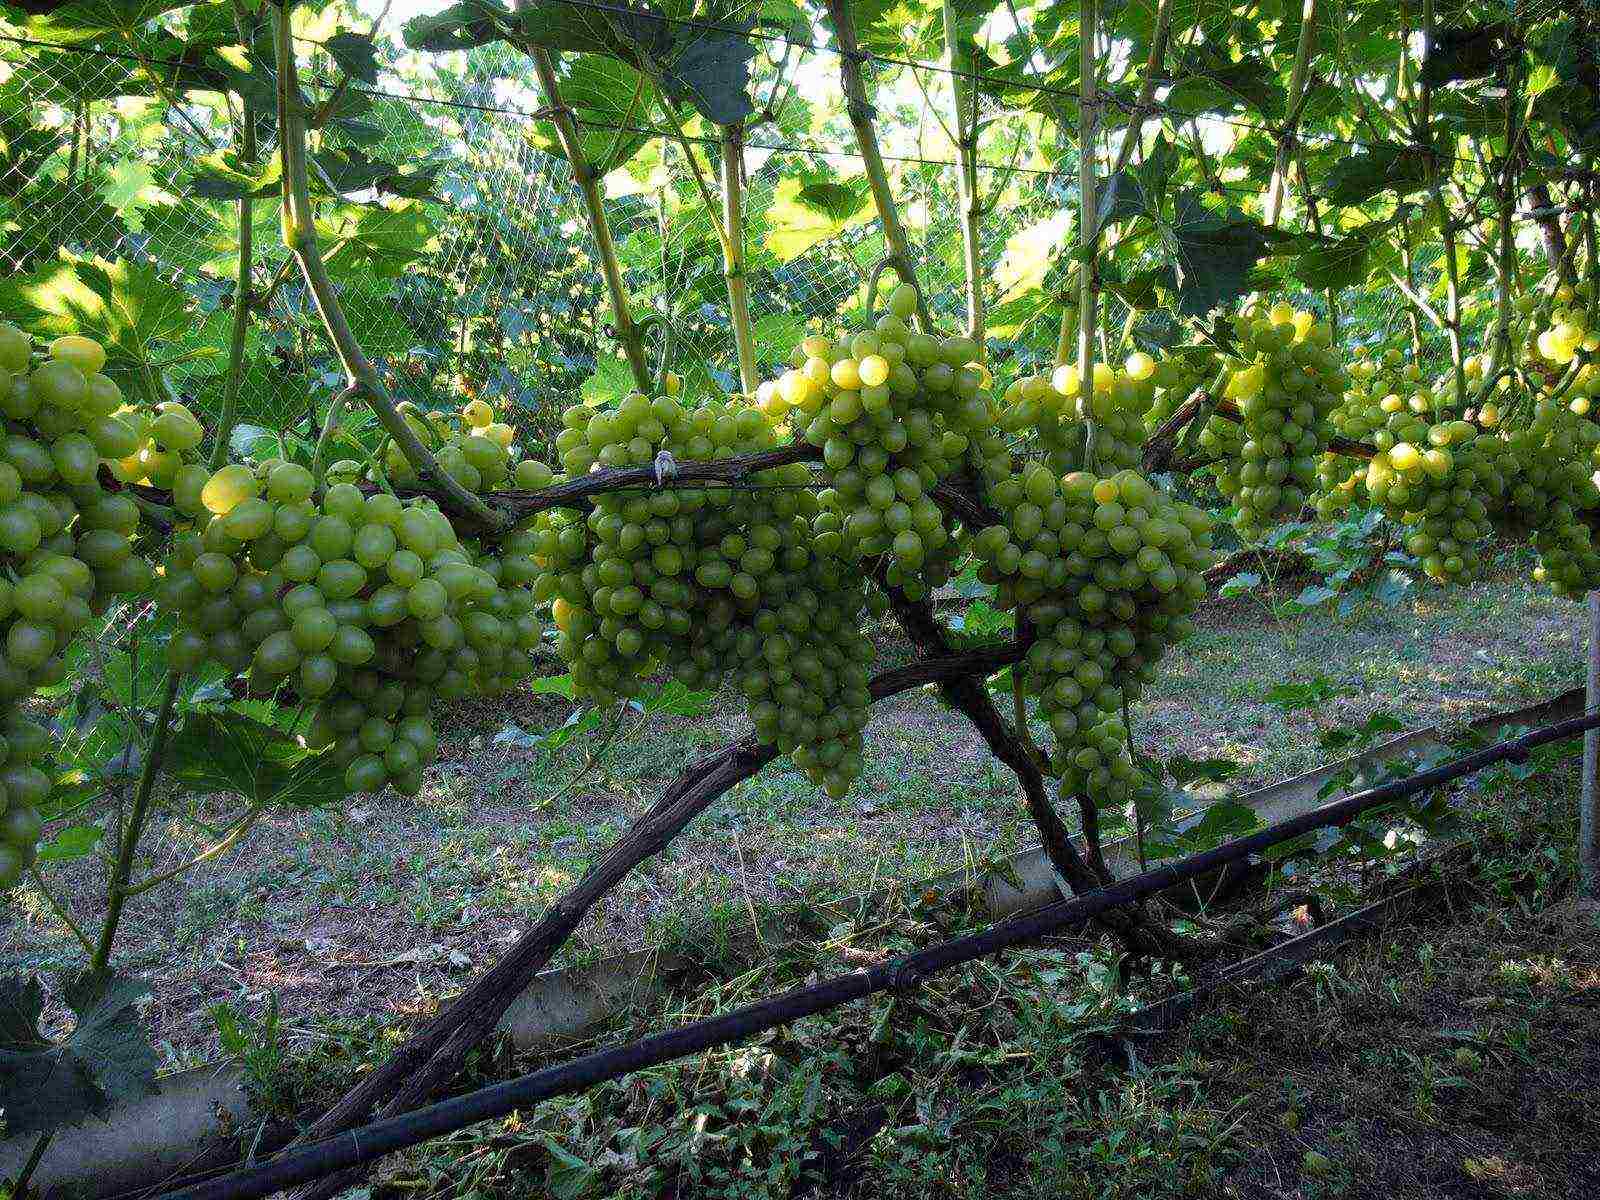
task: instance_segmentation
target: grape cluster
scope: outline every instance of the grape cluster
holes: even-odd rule
[[[841,797],[861,770],[861,732],[868,718],[867,668],[874,648],[861,629],[865,593],[863,571],[844,555],[843,533],[810,486],[810,469],[800,463],[760,472],[744,487],[667,487],[600,494],[588,514],[555,511],[538,515],[531,526],[540,600],[551,600],[560,657],[569,665],[577,694],[599,703],[635,694],[649,674],[663,665],[690,688],[714,688],[730,676],[745,695],[758,736],[790,756],[812,781]],[[736,401],[708,402],[688,409],[673,397],[635,394],[607,413],[576,405],[566,411],[557,445],[564,471],[655,464],[659,456],[700,461],[758,452],[776,446],[777,434],[769,417]]]
[[[102,373],[107,353],[96,340],[72,334],[58,338],[39,356],[29,337],[11,325],[0,325],[0,411],[5,419],[0,445],[0,648],[0,891],[12,886],[33,860],[42,826],[40,811],[51,790],[50,776],[40,767],[51,746],[45,730],[25,717],[21,709],[37,688],[62,682],[66,672],[64,653],[72,637],[106,609],[111,595],[143,591],[151,581],[150,567],[133,545],[141,514],[132,498],[101,486],[101,465],[139,450],[139,434],[122,416],[122,396],[115,382]]]
[[[1420,561],[1425,574],[1439,582],[1462,582],[1476,578],[1482,563],[1479,546],[1492,531],[1490,508],[1506,490],[1499,462],[1501,444],[1492,437],[1480,437],[1478,427],[1461,419],[1430,424],[1406,411],[1397,412],[1380,439],[1388,443],[1368,464],[1364,482],[1370,496],[1392,518],[1411,528],[1405,548]]]
[[[1539,356],[1554,367],[1560,368],[1569,365],[1580,351],[1592,352],[1600,349],[1600,332],[1588,329],[1588,291],[1590,284],[1586,281],[1576,289],[1569,285],[1562,284],[1554,295],[1542,329],[1534,335],[1534,346]]]
[[[1205,346],[1184,346],[1157,361],[1152,379],[1155,389],[1154,398],[1144,417],[1146,432],[1152,432],[1171,416],[1198,390],[1215,378],[1217,371],[1217,358],[1214,350]]]
[[[1588,519],[1600,506],[1600,492],[1594,481],[1592,464],[1600,442],[1600,427],[1556,400],[1544,396],[1537,402],[1531,425],[1504,436],[1506,473],[1505,505],[1496,515],[1501,524],[1513,532],[1531,531],[1540,562],[1533,575],[1561,596],[1578,596],[1600,587],[1600,557]]]
[[[482,399],[473,399],[455,413],[438,410],[424,411],[407,401],[397,406],[399,413],[425,447],[432,452],[440,468],[469,492],[486,493],[507,487],[518,464],[513,461],[515,430],[509,423],[498,420],[492,406]],[[412,465],[393,440],[385,440],[380,457],[389,481],[396,487],[415,486],[419,481]],[[330,469],[330,477],[338,478],[359,465],[351,461],[344,470],[339,463]],[[378,481],[376,473],[368,468],[368,480]]]
[[[1311,315],[1281,303],[1264,312],[1257,308],[1244,313],[1234,322],[1245,364],[1232,371],[1223,395],[1238,406],[1243,438],[1236,454],[1208,428],[1201,434],[1200,445],[1227,460],[1216,468],[1218,489],[1236,505],[1234,524],[1243,536],[1257,536],[1266,525],[1297,513],[1318,481],[1318,460],[1330,438],[1328,418],[1344,397],[1344,373],[1338,356],[1330,349],[1331,330]]]
[[[1101,477],[1082,471],[1060,476],[1044,465],[1038,465],[994,489],[993,497],[1005,520],[974,535],[973,548],[981,563],[979,578],[996,586],[999,606],[1018,612],[1020,626],[1036,636],[1017,672],[1023,691],[1036,697],[1057,745],[1052,765],[1067,793],[1112,802],[1127,801],[1138,778],[1127,749],[1128,732],[1119,715],[1125,702],[1136,698],[1168,646],[1192,632],[1189,614],[1206,592],[1202,571],[1210,562],[1211,522],[1202,510],[1172,499],[1129,468]]]
[[[790,354],[790,370],[757,389],[758,409],[774,422],[789,420],[797,436],[820,448],[833,485],[819,493],[820,510],[812,524],[820,544],[849,563],[888,554],[887,580],[916,600],[948,580],[955,547],[941,511],[930,495],[936,484],[962,466],[975,436],[991,428],[993,413],[984,370],[975,364],[981,350],[972,339],[915,332],[906,324],[916,305],[916,287],[902,283],[890,294],[887,312],[868,329],[831,338],[818,334],[803,339]]]
[[[1130,356],[1121,372],[1106,363],[1095,363],[1093,399],[1087,421],[1082,411],[1081,371],[1074,365],[1059,366],[1051,373],[1028,376],[1015,380],[1005,392],[999,419],[1002,430],[1012,434],[1033,431],[1046,454],[1049,467],[1059,475],[1085,468],[1089,460],[1089,427],[1094,425],[1093,464],[1101,472],[1134,467],[1139,463],[1145,434],[1144,416],[1155,394],[1156,361],[1142,351]]]
[[[317,500],[312,473],[300,464],[269,460],[254,468],[232,463],[211,475],[200,492],[196,528],[176,534],[156,596],[163,607],[177,615],[181,626],[169,644],[169,665],[184,673],[212,661],[233,672],[247,673],[253,690],[269,692],[283,684],[317,706],[306,741],[316,747],[330,747],[352,792],[375,791],[387,784],[414,795],[438,744],[429,714],[434,700],[503,691],[530,673],[542,630],[534,611],[532,535],[513,533],[493,555],[462,545],[449,519],[428,500],[402,501],[390,493],[365,494],[350,482],[334,484]]]

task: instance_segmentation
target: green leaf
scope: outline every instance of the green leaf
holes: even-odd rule
[[[1433,41],[1422,61],[1419,78],[1424,83],[1436,88],[1451,82],[1483,77],[1493,73],[1500,60],[1501,41],[1506,31],[1502,24],[1439,28],[1435,30]]]
[[[153,1095],[157,1059],[139,1022],[134,1005],[150,993],[145,982],[111,975],[96,984],[86,974],[66,985],[63,998],[77,1017],[72,1033],[60,1043],[52,1042],[39,1031],[44,991],[38,979],[12,976],[0,980],[0,1109],[4,1109],[7,1135],[14,1137],[40,1133],[76,1123],[91,1115],[104,1115],[111,1105]]]
[[[370,156],[358,147],[325,149],[310,156],[310,179],[316,190],[325,195],[344,195],[369,189],[405,197],[421,199],[429,195],[444,164],[436,162],[403,166]]]
[[[584,55],[561,63],[560,86],[562,100],[579,120],[579,138],[584,156],[601,176],[626,164],[648,140],[654,89],[637,70],[623,62],[598,55]],[[529,129],[529,136],[543,151],[564,157],[564,151],[552,125],[545,122]]]
[[[1263,693],[1263,700],[1288,712],[1320,707],[1347,691],[1325,677],[1320,676],[1312,679],[1274,685]]]
[[[1291,275],[1312,289],[1338,289],[1363,283],[1367,274],[1368,253],[1373,243],[1373,233],[1359,231],[1341,238],[1330,239],[1295,257],[1289,268]]]
[[[408,201],[395,208],[366,207],[335,213],[325,225],[318,223],[331,249],[326,257],[329,270],[336,278],[396,278],[433,246],[436,230],[432,220],[420,203]]]
[[[184,290],[160,277],[152,265],[126,260],[81,259],[55,262],[30,275],[0,284],[0,302],[34,331],[53,335],[80,333],[98,339],[108,352],[107,372],[127,390],[154,400],[166,400],[166,395],[150,395],[155,384],[161,344],[182,337],[190,327],[194,302]]]
[[[714,698],[711,692],[692,690],[678,680],[673,679],[658,687],[647,690],[639,698],[646,713],[659,713],[680,716],[698,716],[708,711]]]
[[[527,683],[527,690],[536,695],[557,695],[571,700],[574,693],[574,685],[570,674],[555,676],[546,676],[536,677]]]
[[[788,262],[820,243],[836,236],[846,228],[871,219],[871,214],[865,205],[855,207],[848,216],[840,216],[846,207],[831,185],[805,184],[793,176],[778,180],[766,217],[768,229],[764,243],[781,264]],[[801,192],[811,191],[810,198],[802,199]],[[841,200],[837,206],[830,206],[833,200]],[[819,193],[818,188],[828,189]]]
[[[1293,236],[1264,226],[1234,209],[1217,210],[1207,207],[1201,194],[1191,190],[1178,195],[1172,233],[1180,315],[1201,316],[1220,306],[1228,304],[1251,290],[1251,278],[1255,265],[1271,245]]]
[[[757,52],[750,38],[732,32],[716,30],[700,32],[662,66],[662,80],[669,94],[679,100],[688,100],[708,120],[723,126],[738,124],[755,110],[748,93],[750,82],[749,64]],[[680,27],[682,32],[693,33],[692,29]]]
[[[1285,97],[1276,73],[1263,58],[1247,54],[1234,61],[1221,48],[1208,42],[1188,51],[1173,77],[1176,81],[1168,93],[1166,104],[1177,113],[1188,115],[1230,111],[1237,107],[1248,106],[1268,117],[1277,118],[1284,116]]]
[[[1220,586],[1217,593],[1220,598],[1231,598],[1246,593],[1261,583],[1262,577],[1258,574],[1250,572],[1241,572],[1231,577]]]
[[[192,6],[196,0],[78,0],[72,3],[59,4],[49,0],[22,0],[17,6],[34,13],[23,22],[23,28],[34,38],[59,44],[78,44],[109,34],[118,34],[128,38],[141,34],[146,23],[167,12]]]
[[[93,853],[103,837],[103,831],[99,826],[75,825],[62,828],[47,842],[40,845],[38,852],[38,862],[58,862],[69,861],[85,857]]]
[[[1195,759],[1182,755],[1173,755],[1164,761],[1165,768],[1175,783],[1182,786],[1195,781],[1220,782],[1238,773],[1240,764],[1230,759],[1215,757]]]
[[[168,746],[165,770],[177,782],[197,793],[229,792],[253,804],[287,804],[306,807],[337,803],[347,795],[343,771],[328,754],[309,751],[300,738],[232,709],[191,711]]]
[[[580,391],[585,404],[591,407],[600,407],[617,402],[636,389],[636,382],[630,366],[624,358],[611,356],[597,358],[595,371],[581,386]]]
[[[189,190],[192,195],[203,199],[233,201],[249,196],[260,198],[278,195],[281,175],[281,161],[275,154],[256,168],[243,168],[231,152],[218,151],[197,159],[190,173]]]
[[[870,192],[864,177],[850,182],[823,180],[803,184],[795,194],[795,199],[801,204],[838,222],[845,222],[863,210],[870,200]]]
[[[378,76],[377,48],[370,36],[350,31],[340,31],[323,43],[323,47],[347,75],[366,84],[375,84]]]
[[[1150,210],[1150,204],[1146,197],[1142,180],[1138,174],[1128,171],[1121,171],[1112,175],[1106,180],[1099,199],[1099,219],[1102,224],[1110,224],[1126,218],[1146,215]]]
[[[1417,147],[1390,142],[1379,142],[1340,158],[1324,178],[1319,190],[1324,202],[1337,206],[1350,206],[1363,203],[1385,191],[1393,191],[1399,196],[1411,195],[1427,185],[1427,159]]]

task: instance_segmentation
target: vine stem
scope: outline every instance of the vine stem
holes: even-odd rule
[[[1295,134],[1306,91],[1306,84],[1314,37],[1316,0],[1303,0],[1302,19],[1288,92],[1288,116],[1280,133],[1272,179],[1264,211],[1264,223],[1269,227],[1276,226],[1288,188],[1286,180],[1293,159]]]
[[[1093,474],[1096,467],[1097,424],[1093,418],[1094,378],[1099,291],[1098,264],[1099,223],[1095,153],[1099,109],[1097,44],[1098,36],[1098,0],[1079,0],[1079,54],[1080,88],[1079,123],[1079,213],[1080,239],[1078,328],[1077,333],[1080,415],[1085,425],[1084,467]]]
[[[136,851],[148,815],[150,802],[164,756],[181,678],[177,672],[168,672],[164,683],[150,742],[141,770],[127,824],[123,829],[107,888],[107,907],[98,942],[92,955],[89,971],[92,978],[101,979],[107,971],[117,929],[130,892],[128,886]]]
[[[253,232],[254,198],[247,189],[239,200],[239,242],[235,302],[230,338],[228,369],[216,437],[206,466],[215,473],[227,459],[233,428],[237,419],[239,397],[242,390],[244,356],[253,303]],[[253,111],[246,105],[240,117],[241,159],[247,171],[254,168],[259,152]]]
[[[1443,249],[1443,267],[1446,286],[1446,312],[1445,329],[1450,347],[1456,407],[1464,407],[1467,401],[1467,391],[1462,334],[1456,233],[1444,195],[1443,185],[1440,180],[1431,122],[1432,88],[1426,73],[1422,71],[1416,135],[1423,149],[1428,189],[1434,205]],[[1433,52],[1436,30],[1435,0],[1423,0],[1424,61]]]
[[[849,0],[826,0],[839,50],[842,87],[845,95],[847,111],[889,252],[903,281],[914,282],[916,275],[908,237],[899,216],[873,121],[873,110],[868,100],[861,64],[867,58],[859,47]],[[917,314],[923,329],[930,329],[932,324],[925,300],[919,287]]]
[[[52,1142],[56,1132],[52,1130],[40,1134],[19,1174],[11,1187],[11,1194],[15,1200],[26,1200],[29,1193],[29,1185],[47,1149]]]
[[[1518,140],[1517,113],[1520,72],[1514,62],[1501,68],[1504,90],[1505,158],[1502,164],[1499,194],[1498,229],[1499,236],[1496,322],[1491,359],[1484,373],[1486,377],[1511,364],[1513,351],[1511,332],[1513,297],[1516,281],[1516,257],[1513,222],[1515,216]]]
[[[548,50],[524,44],[521,48],[532,58],[539,85],[557,135],[583,199],[599,263],[610,301],[616,338],[621,345],[638,389],[647,392],[652,390],[652,380],[642,334],[632,316],[631,305],[595,170],[585,155],[582,141],[572,114],[562,99],[554,61]],[[521,12],[525,5],[519,0],[516,9]]]
[[[375,367],[366,356],[350,326],[322,256],[309,193],[305,102],[299,88],[292,35],[292,0],[274,10],[274,43],[278,73],[277,88],[283,199],[283,228],[286,245],[297,261],[351,388],[359,393],[420,478],[428,482],[437,493],[493,529],[503,524],[503,518],[443,469],[396,408]]]
[[[724,243],[724,272],[729,302],[730,317],[736,346],[742,388],[747,396],[753,397],[760,383],[759,370],[750,315],[746,271],[744,200],[744,126],[739,124],[725,127],[722,132],[722,176]]]
[[[953,131],[957,160],[957,205],[962,234],[967,310],[967,334],[981,346],[984,340],[986,317],[980,234],[982,212],[977,179],[977,124],[978,90],[966,77],[974,72],[970,53],[960,37],[953,0],[944,0],[941,13],[946,49],[946,64],[950,74],[955,123]]]

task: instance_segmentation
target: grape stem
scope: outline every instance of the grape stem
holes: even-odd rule
[[[257,824],[267,807],[265,801],[258,801],[249,808],[223,837],[192,858],[174,867],[131,884],[126,889],[126,895],[131,897],[152,889],[175,878],[204,863],[220,856],[235,846],[249,830]]]
[[[49,906],[75,937],[88,955],[93,957],[95,946],[49,887],[35,863],[28,866],[29,873],[38,889]]]
[[[421,479],[428,481],[437,494],[492,529],[504,525],[504,518],[442,469],[400,413],[353,332],[323,260],[309,193],[305,104],[298,85],[292,34],[292,0],[274,11],[274,42],[278,73],[277,90],[283,184],[283,221],[286,245],[299,264],[327,334],[346,373],[350,390],[362,397]]]

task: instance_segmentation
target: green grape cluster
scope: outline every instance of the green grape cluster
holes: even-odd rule
[[[1105,363],[1095,363],[1093,399],[1088,421],[1082,412],[1081,371],[1072,365],[1058,367],[1049,375],[1032,375],[1015,380],[1005,392],[999,419],[1001,428],[1011,434],[1033,431],[1046,453],[1048,466],[1059,475],[1084,468],[1088,461],[1090,424],[1094,429],[1093,459],[1096,469],[1107,472],[1136,466],[1140,461],[1145,433],[1144,418],[1155,393],[1156,362],[1148,354],[1135,352],[1120,371]]]
[[[996,586],[999,606],[1018,612],[1020,629],[1031,630],[1035,638],[1016,675],[1025,693],[1035,696],[1056,744],[1052,764],[1066,792],[1103,803],[1128,800],[1139,779],[1128,752],[1128,731],[1119,716],[1126,702],[1136,699],[1168,647],[1194,630],[1189,615],[1207,590],[1202,573],[1211,560],[1211,521],[1200,509],[1173,499],[1128,468],[1103,477],[1080,471],[1060,476],[1044,465],[1036,465],[992,492],[1005,522],[979,531],[971,541],[981,563],[979,578]]]
[[[1152,382],[1155,389],[1154,397],[1143,418],[1147,433],[1152,432],[1171,416],[1197,391],[1215,378],[1218,368],[1216,351],[1206,346],[1184,346],[1156,361]]]
[[[1482,563],[1480,544],[1491,534],[1490,508],[1506,490],[1500,465],[1502,444],[1492,437],[1483,437],[1471,422],[1455,420],[1431,424],[1403,409],[1394,415],[1379,439],[1386,444],[1367,465],[1364,481],[1368,494],[1391,518],[1411,528],[1405,549],[1420,560],[1424,573],[1439,582],[1465,582],[1478,576]]]
[[[888,580],[916,600],[947,581],[956,547],[939,508],[930,495],[937,483],[963,466],[975,437],[992,429],[993,413],[984,370],[975,364],[981,350],[972,339],[913,332],[906,322],[916,306],[916,288],[903,283],[890,294],[887,312],[866,329],[834,339],[818,334],[803,339],[792,351],[789,371],[758,389],[757,406],[774,422],[788,419],[798,437],[821,449],[833,485],[819,494],[821,509],[812,524],[819,543],[850,563],[888,555]]]
[[[12,885],[33,861],[42,827],[41,810],[51,791],[50,776],[41,768],[51,747],[49,735],[23,715],[23,706],[38,688],[62,682],[66,672],[64,654],[72,638],[106,608],[113,594],[142,592],[152,579],[149,564],[134,545],[141,513],[131,497],[101,485],[100,468],[138,449],[137,432],[117,414],[124,407],[118,386],[102,372],[107,356],[99,342],[73,334],[58,338],[40,355],[29,337],[11,325],[0,325],[0,412],[5,419],[0,448],[0,716],[0,892]]]
[[[1329,415],[1330,428],[1339,436],[1352,440],[1366,440],[1376,431],[1385,427],[1389,415],[1412,400],[1420,391],[1425,399],[1424,407],[1413,411],[1431,411],[1431,396],[1421,387],[1422,373],[1415,363],[1406,363],[1404,353],[1396,347],[1376,353],[1364,347],[1357,349],[1347,368],[1347,386],[1341,403]]]
[[[1318,483],[1318,461],[1331,437],[1328,417],[1342,401],[1345,386],[1343,367],[1331,346],[1331,329],[1310,314],[1281,303],[1266,311],[1252,309],[1234,321],[1243,364],[1232,371],[1223,395],[1238,406],[1243,440],[1235,452],[1208,427],[1199,438],[1202,447],[1225,460],[1215,469],[1219,491],[1236,504],[1235,526],[1244,537],[1258,536],[1267,524],[1296,515]]]
[[[248,677],[253,690],[269,692],[284,684],[316,707],[306,742],[330,749],[352,792],[376,791],[386,784],[413,795],[438,744],[430,715],[433,701],[504,691],[529,674],[543,632],[534,611],[532,533],[512,533],[492,555],[461,543],[449,519],[428,500],[403,501],[388,492],[366,495],[351,483],[334,484],[317,500],[312,472],[298,464],[271,460],[255,468],[233,463],[211,475],[201,492],[197,528],[175,535],[156,598],[180,620],[168,650],[171,668],[187,673],[210,661]]]
[[[517,459],[516,428],[499,418],[491,404],[474,398],[455,413],[436,409],[426,411],[408,401],[396,405],[400,416],[445,473],[470,492],[482,494],[512,486],[533,488],[544,486],[543,482],[519,480],[516,473],[525,461]],[[327,474],[331,480],[350,481],[363,474],[369,483],[388,483],[396,487],[414,487],[420,482],[414,467],[392,438],[386,438],[376,456],[384,471],[381,476],[374,466],[365,467],[351,459],[331,464]]]
[[[597,702],[634,695],[652,672],[664,666],[691,688],[713,688],[730,677],[744,694],[758,736],[788,754],[813,782],[842,797],[862,768],[861,740],[870,702],[867,669],[875,651],[861,629],[865,595],[864,571],[842,553],[844,540],[810,485],[810,468],[800,463],[759,472],[746,487],[665,487],[598,495],[588,515],[559,511],[542,514],[532,523],[539,598],[551,601],[559,654],[570,667],[576,693]],[[775,425],[762,412],[733,400],[685,408],[675,397],[633,394],[611,413],[576,405],[566,411],[557,445],[564,471],[658,463],[658,456],[701,461],[759,452],[777,445]]]
[[[1500,522],[1513,531],[1530,530],[1540,561],[1533,575],[1560,596],[1577,596],[1600,587],[1600,553],[1588,520],[1600,506],[1600,491],[1595,484],[1592,465],[1600,440],[1600,426],[1576,413],[1559,401],[1545,396],[1537,402],[1530,426],[1503,436],[1506,483],[1504,508],[1496,514]]]

